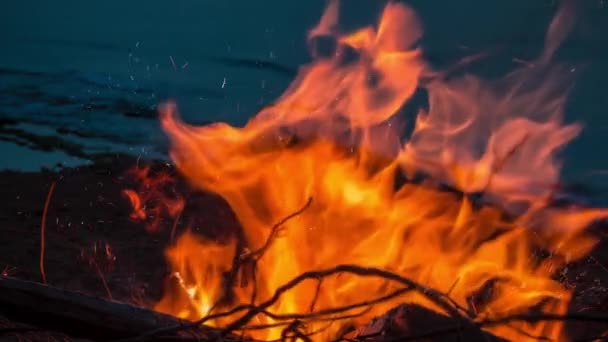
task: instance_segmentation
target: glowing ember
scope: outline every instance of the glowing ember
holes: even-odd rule
[[[161,122],[172,141],[171,156],[181,173],[198,188],[220,194],[233,208],[244,230],[244,247],[235,240],[224,243],[205,240],[192,233],[183,234],[166,253],[178,284],[169,288],[155,309],[193,320],[253,302],[257,304],[270,300],[279,288],[306,271],[328,270],[344,263],[387,270],[451,297],[451,308],[475,321],[527,312],[533,308],[555,313],[565,313],[571,293],[551,277],[562,266],[587,254],[597,241],[584,229],[595,220],[607,216],[604,210],[552,208],[547,205],[560,175],[554,153],[579,133],[579,126],[564,124],[561,119],[566,95],[559,68],[547,65],[550,56],[562,35],[553,22],[547,38],[547,49],[532,68],[519,69],[499,80],[487,81],[470,75],[447,79],[426,65],[416,44],[422,33],[415,12],[401,4],[388,4],[376,29],[370,27],[345,35],[336,30],[337,3],[333,1],[309,38],[315,60],[301,71],[285,94],[241,129],[221,123],[195,128],[179,121],[172,103],[162,108]],[[329,340],[349,324],[359,325],[399,304],[411,301],[441,313],[450,313],[425,292],[405,291],[377,304],[309,319],[306,315],[384,297],[409,286],[372,274],[358,274],[345,267],[342,272],[304,281],[284,293],[244,325],[247,334],[259,339],[279,339],[284,326],[252,329],[283,322],[297,314],[314,340]],[[562,322],[516,323],[487,327],[493,333],[512,340],[527,339],[521,332],[558,339],[563,337]],[[404,141],[400,120],[407,114],[403,107],[419,88],[428,93],[428,107],[417,114],[413,133]],[[459,189],[463,193],[442,191],[428,182],[412,182],[421,174]],[[227,327],[245,314],[241,311],[206,323]],[[279,226],[275,224],[304,206],[303,210]],[[546,251],[550,258],[535,258],[533,251]],[[481,201],[472,200],[471,193],[484,193]],[[232,277],[239,280],[226,287],[226,279]],[[235,276],[235,260],[243,263]],[[137,208],[142,208],[139,199],[131,199]]]
[[[163,215],[174,218],[179,216],[185,205],[185,199],[180,197],[175,190],[175,181],[173,177],[165,172],[151,172],[149,165],[141,168],[136,168],[130,171],[130,176],[138,181],[141,185],[138,191],[130,189],[123,190],[123,194],[129,201],[133,209],[130,218],[135,221],[146,222],[147,229],[151,232],[157,232]]]

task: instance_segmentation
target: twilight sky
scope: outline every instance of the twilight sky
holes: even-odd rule
[[[3,2],[0,12],[0,69],[58,72],[68,71],[81,74],[88,80],[110,80],[124,87],[150,88],[154,96],[149,103],[168,97],[176,98],[186,118],[196,121],[222,120],[240,124],[261,106],[278,96],[290,80],[289,76],[267,70],[246,68],[219,62],[213,58],[238,58],[268,60],[293,68],[309,60],[305,44],[306,31],[316,23],[324,7],[325,0],[288,1],[284,0],[128,0],[21,0]],[[430,59],[439,65],[456,57],[490,48],[499,48],[499,57],[493,58],[482,72],[490,73],[509,67],[512,58],[530,59],[542,47],[543,35],[555,9],[553,0],[413,0],[408,2],[420,13],[425,29],[424,46]],[[598,146],[604,147],[607,128],[608,90],[608,3],[604,8],[600,0],[581,0],[585,5],[581,22],[559,55],[565,62],[587,66],[579,77],[568,111],[568,119],[582,121],[586,126],[583,134],[566,151],[567,171],[574,175],[587,174],[590,170],[598,174],[608,170],[608,158],[598,154]],[[349,29],[374,21],[383,3],[379,0],[343,0],[343,27]],[[0,108],[6,112],[14,109]]]

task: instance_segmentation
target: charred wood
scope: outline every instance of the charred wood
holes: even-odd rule
[[[73,337],[97,341],[103,341],[136,337],[153,330],[183,325],[188,326],[189,322],[161,313],[123,303],[106,300],[33,282],[6,277],[0,277],[0,314],[12,321],[27,324],[35,327],[63,333]],[[158,337],[164,340],[180,340],[185,336],[196,336],[201,342],[214,335],[214,329],[201,326],[194,329],[176,330],[171,334]]]

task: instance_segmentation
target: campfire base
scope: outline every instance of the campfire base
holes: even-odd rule
[[[416,304],[404,304],[393,309],[381,316],[373,320],[368,324],[356,330],[353,336],[355,340],[376,341],[416,341],[421,342],[442,341],[451,342],[449,341],[490,342],[501,342],[506,341],[487,332],[483,331],[472,325],[459,322],[452,318],[432,311]]]
[[[16,325],[8,328],[0,328],[0,337],[32,333],[55,332],[82,339],[100,341],[135,338],[159,329],[192,325],[188,322],[169,315],[123,303],[111,301],[38,283],[7,277],[0,277],[0,314],[10,320],[27,326]],[[462,328],[451,318],[439,314],[414,304],[406,304],[396,308],[350,334],[350,340],[369,341],[380,341],[400,339],[415,341],[462,341],[504,341],[469,325],[459,323]],[[175,329],[162,335],[162,340],[185,340],[210,341],[219,335],[219,329],[201,326],[196,329]],[[239,337],[224,337],[224,341],[239,340]],[[155,341],[160,336],[150,336]]]
[[[6,277],[0,277],[0,314],[13,322],[23,323],[37,328],[64,333],[72,337],[98,341],[130,338],[139,336],[157,329],[189,324],[187,322],[174,317],[143,308],[133,306],[123,303],[110,301],[37,283]],[[201,326],[195,331],[188,329],[189,336],[199,336],[203,340],[214,333],[212,328]],[[28,328],[17,327],[0,329],[0,334],[17,334],[21,332],[27,332]],[[173,332],[172,336],[178,337],[179,332]]]

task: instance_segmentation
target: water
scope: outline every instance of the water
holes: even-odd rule
[[[7,3],[0,14],[0,41],[3,47],[0,58],[0,138],[1,168],[32,170],[58,163],[71,165],[86,161],[86,153],[116,151],[153,156],[164,156],[167,142],[156,121],[155,105],[168,98],[176,99],[186,120],[195,123],[219,120],[241,125],[257,110],[277,97],[292,79],[291,71],[308,60],[305,34],[317,21],[324,7],[323,0],[291,1],[267,0],[260,2],[240,0],[220,1],[185,0],[177,2],[108,0],[95,2],[24,0]],[[430,59],[439,66],[458,57],[492,48],[497,53],[480,72],[491,74],[515,65],[512,58],[530,59],[541,49],[545,30],[556,8],[551,0],[467,1],[409,1],[421,16],[425,27],[424,46]],[[568,107],[567,120],[583,122],[586,130],[564,152],[566,181],[602,187],[608,180],[608,160],[605,156],[608,100],[606,81],[608,74],[608,5],[599,0],[584,0],[584,19],[560,51],[559,58],[568,63],[579,76]],[[349,29],[373,21],[383,1],[344,0],[344,28]],[[53,151],[37,151],[55,144],[54,136],[65,141]],[[249,61],[261,60],[271,64],[265,66],[243,63],[243,59]],[[45,137],[41,142],[31,135]]]

